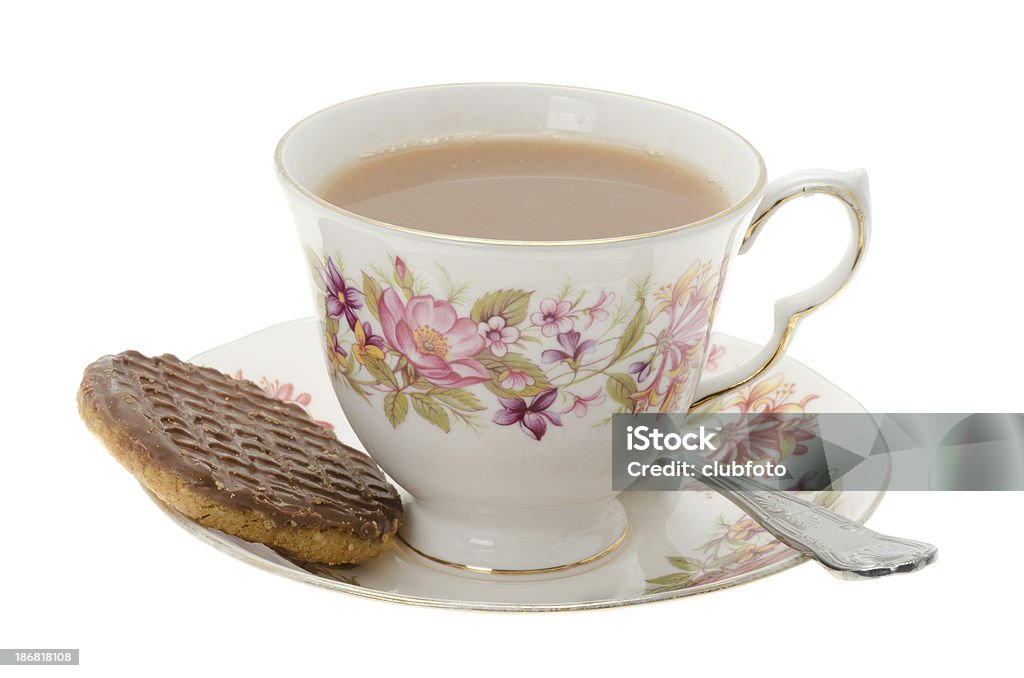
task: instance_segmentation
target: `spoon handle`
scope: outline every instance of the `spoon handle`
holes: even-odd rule
[[[818,561],[835,575],[843,579],[874,578],[892,574],[916,571],[935,561],[938,548],[928,543],[884,535],[839,515],[827,508],[810,503],[789,493],[766,489],[754,480],[742,477],[701,476],[700,480],[729,499],[780,541],[803,554]]]

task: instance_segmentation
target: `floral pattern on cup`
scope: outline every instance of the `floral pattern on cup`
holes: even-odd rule
[[[317,274],[314,277],[322,295],[324,345],[333,378],[370,403],[379,400],[384,415],[393,427],[402,426],[412,414],[447,433],[455,423],[477,430],[486,421],[518,429],[539,442],[552,427],[563,427],[598,417],[598,409],[610,399],[616,412],[673,411],[693,384],[709,337],[711,314],[719,289],[720,272],[711,262],[696,261],[674,281],[655,287],[649,278],[634,283],[630,298],[622,299],[609,289],[582,290],[569,282],[554,294],[529,289],[495,289],[474,295],[468,283],[458,284],[442,269],[443,285],[432,289],[400,256],[388,261],[386,266],[346,272],[342,256],[322,256],[309,252]],[[609,407],[601,407],[599,425],[608,422]]]

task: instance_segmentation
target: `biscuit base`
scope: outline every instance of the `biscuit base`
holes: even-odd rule
[[[255,510],[226,508],[210,498],[199,494],[185,480],[153,463],[142,443],[121,431],[106,426],[80,390],[77,405],[81,417],[89,429],[104,445],[114,458],[164,503],[206,527],[217,529],[246,540],[264,544],[296,559],[331,565],[360,563],[377,557],[392,544],[392,534],[384,534],[381,542],[364,540],[341,528],[323,528],[279,526],[263,514]]]

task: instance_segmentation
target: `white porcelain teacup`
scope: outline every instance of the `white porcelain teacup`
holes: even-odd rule
[[[440,562],[485,571],[544,571],[592,561],[621,543],[629,526],[612,489],[610,414],[626,411],[683,411],[754,379],[782,354],[799,320],[836,294],[853,273],[867,244],[869,223],[867,178],[863,171],[803,170],[767,185],[760,154],[742,137],[710,119],[663,103],[602,91],[529,84],[465,84],[392,91],[342,103],[310,116],[284,134],[275,161],[311,266],[327,364],[337,397],[362,443],[381,467],[412,495],[402,538],[417,551]],[[593,139],[653,151],[697,169],[722,187],[731,206],[710,218],[654,233],[598,240],[538,242],[447,236],[374,221],[331,205],[315,193],[336,170],[385,149],[464,136],[490,134],[539,134]],[[816,193],[837,197],[851,211],[850,245],[834,270],[819,284],[776,303],[774,335],[759,353],[741,367],[701,379],[715,307],[731,258],[749,247],[767,218],[789,198]]]

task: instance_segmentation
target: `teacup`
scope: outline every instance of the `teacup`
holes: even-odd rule
[[[799,321],[837,293],[855,271],[867,244],[870,221],[866,173],[807,169],[767,184],[762,157],[743,137],[706,117],[666,104],[610,92],[532,84],[460,84],[391,91],[338,104],[304,119],[284,135],[276,151],[276,165],[309,260],[326,362],[339,401],[367,452],[411,495],[401,538],[417,552],[440,563],[483,572],[545,572],[590,562],[613,550],[627,537],[627,518],[612,489],[611,415],[617,412],[682,412],[752,381],[781,356]],[[472,135],[543,134],[608,142],[653,151],[701,171],[724,189],[730,207],[708,218],[653,233],[595,240],[529,242],[444,235],[368,219],[332,205],[316,194],[323,181],[338,169],[386,149]],[[750,247],[766,220],[787,200],[807,194],[830,194],[850,209],[849,245],[834,270],[816,286],[776,302],[774,335],[754,357],[737,368],[702,379],[716,305],[732,258]]]

